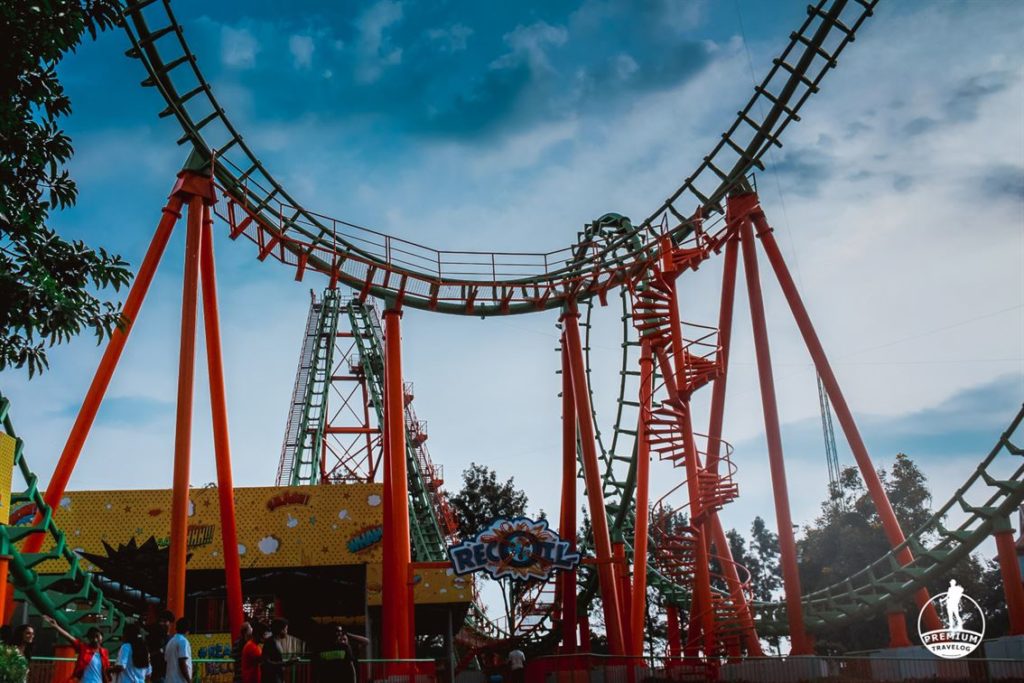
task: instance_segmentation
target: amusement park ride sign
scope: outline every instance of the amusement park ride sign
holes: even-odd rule
[[[518,517],[510,520],[497,519],[474,537],[447,549],[455,572],[458,576],[484,570],[494,579],[509,577],[515,580],[548,579],[552,572],[559,570],[572,570],[580,564],[580,555],[571,549],[570,543],[549,529],[546,520],[534,521],[524,517]]]

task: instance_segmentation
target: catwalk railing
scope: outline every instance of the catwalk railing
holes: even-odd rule
[[[452,313],[487,315],[515,313],[561,306],[565,301],[600,295],[646,268],[659,252],[657,226],[668,224],[673,243],[678,243],[694,229],[690,217],[696,208],[705,216],[722,213],[722,201],[732,189],[745,184],[748,173],[763,166],[762,158],[771,146],[781,146],[780,137],[789,124],[800,119],[799,113],[876,6],[878,0],[817,0],[736,118],[697,167],[665,201],[630,232],[579,259],[575,245],[544,252],[483,252],[435,249],[306,209],[270,174],[233,125],[204,76],[168,0],[125,0],[125,29],[131,43],[127,56],[140,60],[149,75],[141,85],[156,88],[166,103],[159,116],[175,118],[183,132],[178,144],[189,144],[204,160],[214,160],[217,179],[232,201],[247,213],[263,259],[269,256],[292,264],[300,271],[315,270],[378,297],[399,296],[409,305]]]

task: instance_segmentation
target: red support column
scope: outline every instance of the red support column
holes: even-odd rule
[[[706,466],[709,471],[717,473],[723,429],[724,411],[731,337],[739,247],[738,234],[734,233],[726,242],[723,269],[723,278],[719,320],[718,324],[719,334],[721,373],[713,382],[709,424],[708,453]],[[730,592],[733,602],[738,606],[741,620],[744,626],[742,637],[749,656],[762,656],[763,652],[754,625],[751,611],[724,531],[717,513],[712,513],[710,517],[711,534]],[[736,220],[730,216],[730,221]]]
[[[198,284],[204,202],[203,196],[193,194],[189,200],[183,284],[178,386],[177,397],[169,556],[168,563],[168,610],[180,618],[185,612],[187,540],[192,418]]]
[[[880,518],[889,543],[894,549],[904,543],[905,538],[882,484],[874,467],[855,421],[797,289],[763,213],[757,205],[757,196],[753,194],[741,197],[757,229],[757,234],[768,257],[820,377],[828,395]],[[929,595],[927,589],[921,588],[914,596],[919,609],[927,605],[924,618],[927,630],[935,630],[943,627],[933,604],[929,604]],[[898,558],[903,565],[909,565],[914,559],[910,548],[905,546],[898,551]]]
[[[562,485],[559,535],[570,543],[570,552],[575,552],[577,528],[576,514],[577,500],[577,448],[575,402],[566,343],[563,335],[562,348]],[[577,588],[575,571],[565,571],[560,574],[562,629],[562,652],[573,653],[577,651]]]
[[[226,586],[226,606],[229,625],[233,640],[237,639],[244,619],[233,483],[226,397],[220,328],[211,214],[209,206],[205,206],[201,243],[200,270],[205,334],[213,426],[213,434],[217,476],[222,541]]]
[[[628,654],[628,649],[632,641],[630,617],[631,613],[631,590],[627,562],[623,541],[617,541],[613,544],[613,553],[615,572],[618,584],[618,591],[622,613],[620,618],[620,622],[622,626],[624,646],[626,649],[623,654]]]
[[[604,505],[602,485],[595,444],[595,435],[575,305],[571,305],[561,318],[565,327],[565,338],[571,372],[582,451],[585,484],[591,516],[602,601],[610,653],[616,656],[623,656],[625,646],[621,621],[622,611],[614,569],[611,544],[606,510]]]
[[[786,476],[765,315],[759,280],[757,258],[753,241],[753,232],[749,219],[744,219],[741,230],[741,243],[753,330],[757,364],[778,530],[785,596],[792,645],[791,654],[800,655],[811,653],[804,624],[801,601],[801,589],[796,557],[796,549],[789,503]],[[750,201],[750,194],[728,200],[731,208],[744,199]],[[738,215],[746,215],[749,211],[739,207]]]
[[[669,657],[673,659],[678,659],[682,653],[682,649],[680,623],[678,608],[673,605],[668,605],[666,609],[667,629],[667,636]]]
[[[412,606],[409,602],[411,552],[408,510],[408,494],[403,387],[402,383],[400,311],[392,307],[384,311],[385,335],[386,434],[389,467],[387,473],[390,485],[388,529],[384,531],[384,540],[392,546],[390,556],[395,559],[390,583],[383,583],[382,590],[384,621],[381,628],[389,632],[383,645],[397,644],[397,651],[386,651],[383,657],[407,659],[413,657],[413,647],[409,637],[412,632]]]
[[[906,624],[906,616],[903,610],[896,610],[887,613],[887,620],[890,637],[889,648],[900,648],[913,646],[908,636]]]
[[[627,654],[636,657],[643,656],[644,631],[647,602],[647,569],[649,518],[649,508],[650,450],[646,427],[649,422],[653,389],[653,359],[650,344],[643,343],[641,349],[640,366],[639,415],[636,439],[637,451],[634,537],[633,546],[634,559],[633,563],[632,596],[630,601],[629,628],[631,641]]]
[[[1013,530],[1008,520],[1004,520],[1000,526],[994,533],[998,553],[998,557],[1010,621],[1010,635],[1024,635],[1024,584],[1013,536]]]
[[[175,224],[179,218],[183,200],[188,197],[178,192],[182,183],[180,173],[179,180],[162,211],[162,216],[130,289],[123,308],[124,327],[114,330],[104,352],[53,474],[48,482],[44,500],[50,508],[56,508],[62,498],[116,367],[169,240]],[[26,539],[23,546],[23,553],[36,553],[41,549],[45,534],[33,534]]]

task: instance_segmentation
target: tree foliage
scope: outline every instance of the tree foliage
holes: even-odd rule
[[[815,522],[805,528],[798,545],[800,575],[803,593],[811,592],[841,581],[871,564],[890,550],[879,515],[856,468],[848,467],[841,472],[839,498],[825,501]],[[922,526],[932,515],[931,496],[926,477],[909,456],[900,452],[889,470],[880,470],[878,474],[901,527],[907,535]],[[949,579],[954,578],[982,605],[990,625],[988,636],[999,635],[1007,618],[1001,595],[1001,583],[996,565],[970,555],[929,588],[933,595],[945,591]],[[885,614],[873,618],[839,628],[817,639],[819,650],[830,652],[859,651],[886,647],[889,640]],[[911,601],[905,605],[909,633],[915,633],[918,609]]]
[[[119,20],[119,3],[115,0],[56,0],[44,3],[18,2],[0,3],[0,32],[5,38],[0,55],[0,193],[0,368],[26,367],[30,376],[48,366],[46,349],[90,328],[100,341],[121,323],[120,306],[99,299],[97,292],[111,286],[115,291],[130,281],[131,275],[126,262],[102,249],[94,250],[81,241],[66,241],[46,225],[52,210],[73,206],[77,196],[76,186],[65,166],[73,152],[70,138],[61,130],[58,120],[71,112],[71,104],[57,76],[57,62],[76,49],[87,31],[94,39],[98,32],[113,26]]]
[[[463,487],[458,493],[451,497],[450,502],[457,516],[461,537],[468,538],[475,535],[494,519],[500,517],[510,518],[525,515],[528,500],[525,492],[515,487],[514,479],[510,478],[504,482],[499,482],[495,471],[487,466],[471,463],[470,467],[463,472]]]

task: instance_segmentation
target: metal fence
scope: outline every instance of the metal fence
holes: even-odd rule
[[[389,683],[434,683],[437,679],[436,662],[431,659],[389,660],[381,659],[368,659],[359,662],[359,682],[378,681]],[[75,658],[37,657],[32,660],[27,683],[69,683]],[[193,662],[193,683],[232,683],[234,674],[234,661],[230,659],[197,658]],[[286,670],[285,683],[311,683],[313,679],[312,664],[308,659],[302,659]],[[120,683],[115,675],[113,683]]]
[[[884,651],[874,655],[829,657],[821,656],[745,658],[737,661],[706,662],[676,658],[641,657],[635,658],[598,655],[564,655],[535,658],[527,664],[524,683],[628,683],[708,681],[726,681],[732,683],[790,683],[820,681],[842,681],[848,683],[900,681],[941,681],[945,683],[991,681],[1024,682],[1024,659],[969,658],[946,660],[929,654],[907,653],[912,656],[896,656]]]

